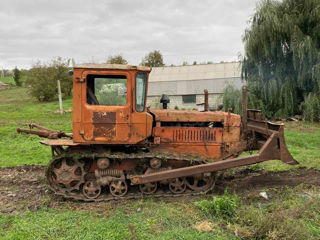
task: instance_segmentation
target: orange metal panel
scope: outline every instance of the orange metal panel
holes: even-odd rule
[[[79,132],[80,131],[81,115],[81,96],[82,90],[81,92],[82,85],[85,83],[78,82],[77,79],[80,79],[82,70],[78,69],[74,69],[73,78],[73,114],[72,118],[73,124],[73,138],[75,142],[80,142],[83,140],[82,139]]]
[[[223,142],[227,143],[232,142],[239,142],[240,140],[240,127],[234,127],[226,128],[225,126],[223,134]]]
[[[221,159],[221,144],[217,143],[161,143],[158,147],[154,148],[153,151],[158,152],[165,155],[171,155],[183,158],[184,156],[189,159],[190,159],[190,155],[198,159],[199,157],[202,158],[216,160]]]
[[[222,122],[226,127],[227,123],[230,126],[240,126],[241,118],[239,115],[234,114],[230,113],[228,117],[228,113],[216,111],[217,112],[203,112],[195,111],[173,110],[168,110],[152,109],[150,110],[156,117],[155,121],[168,122]]]

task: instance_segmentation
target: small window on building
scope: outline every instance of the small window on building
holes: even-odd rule
[[[196,95],[183,95],[182,97],[183,103],[196,103]]]
[[[91,105],[115,105],[117,106],[126,105],[127,101],[127,81],[126,76],[118,75],[88,75],[87,80],[87,103]]]

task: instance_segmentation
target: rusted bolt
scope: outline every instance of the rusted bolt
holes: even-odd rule
[[[140,184],[141,180],[139,177],[133,177],[135,178],[131,178],[131,185],[135,185]]]
[[[156,169],[161,167],[161,160],[156,158],[154,158],[150,160],[150,166],[155,169]]]
[[[108,168],[110,164],[110,160],[107,158],[99,158],[97,161],[97,165],[99,169],[104,169]]]

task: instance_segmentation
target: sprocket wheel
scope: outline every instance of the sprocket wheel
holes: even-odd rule
[[[111,194],[116,197],[120,197],[124,196],[127,192],[128,188],[128,186],[125,180],[121,179],[117,179],[115,180],[114,180],[110,183],[109,188]]]
[[[143,194],[150,195],[156,192],[157,190],[158,185],[157,182],[151,182],[153,183],[140,184],[139,187],[140,190]]]
[[[214,181],[214,177],[212,176],[205,176],[201,174],[202,175],[198,175],[190,176],[185,178],[186,184],[190,189],[197,192],[206,191],[210,189],[213,185]]]
[[[79,191],[80,187],[84,182],[84,174],[85,176],[84,164],[77,160],[70,158],[61,158],[63,159],[58,159],[50,165],[47,171],[47,176],[49,185],[57,191],[69,192],[70,193],[74,191]]]
[[[175,179],[171,179],[169,183],[169,188],[172,193],[176,194],[180,194],[184,192],[186,188],[186,182],[184,178],[173,178]]]
[[[84,196],[85,196],[89,199],[94,199],[98,197],[101,193],[101,186],[94,181],[86,181],[83,187],[83,192]]]

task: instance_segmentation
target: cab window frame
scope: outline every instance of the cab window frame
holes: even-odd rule
[[[137,72],[135,76],[135,111],[140,113],[145,112],[146,105],[147,91],[147,73],[143,72]],[[143,105],[138,105],[139,100],[138,102],[137,96],[138,97],[137,91],[138,91],[137,83],[138,76],[144,75],[143,76],[143,78],[139,78],[144,80],[142,87],[143,85],[142,92],[143,94],[139,95],[141,96],[143,101],[139,102],[141,103],[143,103]]]
[[[123,106],[127,106],[129,101],[128,96],[128,83],[129,85],[128,79],[128,75],[126,74],[88,74],[86,77],[86,104],[90,105],[91,106],[119,106],[119,107]],[[106,103],[101,104],[98,100],[96,92],[96,88],[95,83],[96,85],[96,79],[100,79],[98,78],[105,79],[110,79],[115,80],[113,79],[125,80],[125,90],[124,94],[125,98],[123,97],[125,100],[124,104],[104,104]],[[91,94],[91,100],[92,102],[89,102],[89,98],[90,92],[89,94],[88,90],[91,89],[92,93],[96,99],[92,99],[93,96]],[[104,83],[107,84],[109,83]]]

